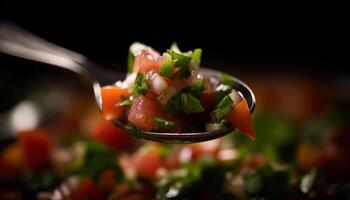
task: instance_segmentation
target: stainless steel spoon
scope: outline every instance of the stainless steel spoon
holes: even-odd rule
[[[116,80],[120,80],[123,78],[122,74],[106,70],[98,66],[82,55],[51,43],[24,30],[11,23],[5,22],[0,23],[0,52],[11,55],[59,67],[75,72],[92,84],[95,97],[98,107],[102,111],[101,85],[108,85],[113,84]],[[180,133],[145,132],[139,131],[130,132],[135,136],[139,138],[167,143],[189,143],[205,141],[221,137],[233,131],[233,129],[226,129],[224,130],[202,132]],[[251,114],[253,112],[256,103],[254,94],[250,88],[244,83],[235,77],[236,88],[244,97],[247,100]],[[220,78],[223,73],[211,69],[201,68],[200,72],[206,77]],[[117,127],[128,128],[126,125],[115,119],[111,120]]]

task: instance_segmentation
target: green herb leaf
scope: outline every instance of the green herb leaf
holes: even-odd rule
[[[196,49],[195,49],[192,55],[192,59],[194,60],[195,64],[200,65],[202,52],[202,49],[198,48]]]
[[[130,99],[128,98],[123,98],[115,105],[118,106],[131,106],[132,103]]]
[[[172,121],[166,120],[162,118],[158,117],[154,117],[155,123],[156,121],[156,126],[155,130],[158,131],[169,131],[169,132],[177,130],[176,124]]]
[[[214,95],[213,93],[214,99],[214,104],[217,105],[226,95],[230,94],[233,88],[233,87],[230,86],[225,84],[220,84],[215,90]]]
[[[203,112],[204,110],[204,109],[201,104],[199,100],[192,95],[190,94],[183,93],[181,96],[183,106],[183,110],[186,114],[193,113]]]
[[[178,53],[172,50],[167,50],[167,52],[172,58],[172,59],[176,60],[174,67],[179,67],[180,69],[180,75],[183,77],[189,77],[190,75],[189,64],[192,58],[188,56],[184,55],[180,53]]]
[[[143,73],[138,73],[135,80],[135,84],[133,88],[133,96],[136,97],[140,95],[141,94],[146,94],[148,90],[148,86],[146,81],[145,76]]]
[[[289,191],[288,187],[288,180],[289,180],[287,172],[283,171],[275,171],[268,165],[266,165],[261,167],[254,171],[247,173],[244,177],[244,187],[247,194],[251,199],[285,199],[287,196]]]
[[[186,93],[190,93],[191,94],[197,98],[201,98],[204,90],[205,89],[204,86],[204,81],[202,80],[200,80],[182,89],[182,92]]]
[[[135,57],[129,50],[128,54],[127,63],[127,72],[131,73],[133,70]]]
[[[212,111],[210,115],[211,115],[214,120],[214,121],[218,122],[222,120],[233,108],[233,102],[229,95],[226,95],[219,103],[214,111]]]
[[[84,140],[84,144],[86,147],[86,153],[81,166],[74,173],[80,174],[82,176],[88,176],[94,179],[95,180],[97,180],[102,171],[106,169],[110,169],[115,170],[118,176],[118,180],[123,180],[124,176],[121,169],[120,168],[116,159],[116,155],[113,151],[103,144],[101,143],[89,140]],[[95,167],[90,167],[93,166]]]
[[[161,66],[160,71],[160,75],[165,77],[172,78],[173,78],[174,74],[173,73],[174,64],[175,64],[173,60],[171,59],[173,58],[165,58],[165,59],[162,65]]]
[[[182,114],[196,113],[203,112],[204,110],[199,100],[191,94],[189,93],[181,93],[181,92],[172,96],[172,97],[167,103],[167,105],[166,109],[171,112],[174,112]]]
[[[221,75],[221,83],[222,83],[229,86],[234,87],[236,84],[232,76],[228,74],[224,73]]]
[[[124,126],[124,129],[129,133],[136,137],[139,137],[140,133],[140,130],[134,126],[130,124],[128,124]]]

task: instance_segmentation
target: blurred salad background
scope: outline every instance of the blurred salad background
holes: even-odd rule
[[[322,15],[305,4],[297,3],[275,9],[268,5],[249,3],[238,6],[212,6],[224,10],[214,17],[194,12],[189,16],[171,17],[163,10],[156,14],[148,10],[134,9],[128,18],[120,12],[126,7],[118,6],[89,4],[77,17],[75,6],[69,9],[63,4],[40,6],[22,2],[19,9],[16,1],[5,1],[1,15],[6,20],[10,20],[44,38],[57,44],[84,54],[104,67],[122,73],[126,72],[128,46],[136,40],[149,44],[163,52],[175,40],[183,50],[199,47],[203,49],[202,66],[224,71],[247,82],[256,94],[257,106],[253,116],[257,137],[255,142],[236,132],[221,139],[189,145],[168,145],[137,140],[104,120],[95,103],[90,86],[74,74],[47,66],[1,54],[0,59],[0,199],[87,199],[197,199],[350,199],[350,130],[349,121],[350,87],[349,60],[343,49],[348,43],[347,33],[342,26],[342,11],[331,16],[330,8]],[[67,9],[63,16],[61,7]],[[205,13],[211,10],[204,10],[200,13]]]

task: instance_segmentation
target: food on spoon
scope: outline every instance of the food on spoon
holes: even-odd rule
[[[128,59],[128,75],[124,81],[119,81],[113,86],[102,87],[103,112],[105,116],[109,120],[113,118],[128,123],[131,127],[146,131],[169,132],[186,132],[209,131],[233,127],[243,132],[253,140],[255,137],[255,132],[251,120],[249,108],[247,103],[243,96],[235,88],[235,82],[233,78],[225,74],[219,80],[203,76],[200,72],[200,68],[202,49],[197,49],[186,52],[181,52],[176,44],[162,54],[159,53],[150,47],[140,43],[135,43],[131,45]]]

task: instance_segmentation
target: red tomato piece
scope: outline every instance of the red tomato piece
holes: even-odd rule
[[[130,122],[137,127],[143,130],[144,131],[148,131],[152,130],[155,126],[154,116],[155,117],[156,116],[160,117],[164,116],[164,114],[162,110],[162,106],[159,102],[154,99],[153,99],[148,96],[140,95],[134,101],[130,109],[128,117],[129,122]]]
[[[227,121],[233,125],[236,128],[247,135],[250,139],[254,140],[256,137],[256,135],[251,118],[251,116],[248,105],[245,99],[235,106],[231,112],[226,116]]]
[[[113,191],[113,190],[118,183],[116,179],[115,179],[117,171],[110,169],[105,169],[101,174],[99,177],[98,184],[100,188],[107,192],[109,192]]]
[[[24,158],[22,149],[19,143],[14,143],[7,147],[1,152],[0,159],[0,175],[3,176],[14,176],[19,174],[24,168]]]
[[[133,140],[132,140],[131,136],[122,129],[115,126],[110,122],[108,121],[103,121],[96,129],[93,133],[92,131],[91,138],[92,138],[105,144],[110,148],[116,151],[121,151],[125,150],[132,145]]]
[[[119,118],[125,110],[125,107],[120,106],[116,106],[116,105],[121,99],[122,97],[127,98],[130,96],[130,92],[125,88],[121,88],[113,86],[106,86],[101,88],[102,102],[102,110],[105,117],[108,120],[114,117]]]
[[[98,187],[96,185],[89,177],[84,177],[80,182],[76,190],[73,191],[72,196],[71,196],[73,200],[83,200],[87,199],[92,200],[101,200],[102,198],[102,193]]]
[[[211,83],[206,79],[204,79],[204,88],[202,100],[202,105],[203,105],[205,109],[210,109],[213,104],[214,99],[213,94],[213,87]]]
[[[158,73],[159,73],[160,69],[161,66],[163,62],[163,58],[160,56],[158,52],[147,50],[149,51],[146,51],[137,56],[136,57],[134,63],[134,69],[133,67],[134,72],[141,72],[146,73],[150,71],[154,71]]]
[[[157,169],[159,169],[162,165],[162,161],[160,152],[159,147],[155,144],[151,144],[151,145],[141,148],[134,156],[133,162],[136,169],[137,173],[145,177],[150,178],[155,178]]]
[[[24,131],[19,133],[19,143],[21,146],[23,153],[26,165],[31,169],[37,169],[42,167],[46,164],[47,164],[49,160],[49,156],[52,145],[50,140],[49,135],[46,131],[37,129],[37,130],[28,131]]]
[[[217,152],[220,145],[220,143],[221,139],[216,139],[214,140],[207,141],[205,142],[195,143],[190,145],[190,146],[192,150],[192,158],[196,158],[204,156],[214,156]]]

